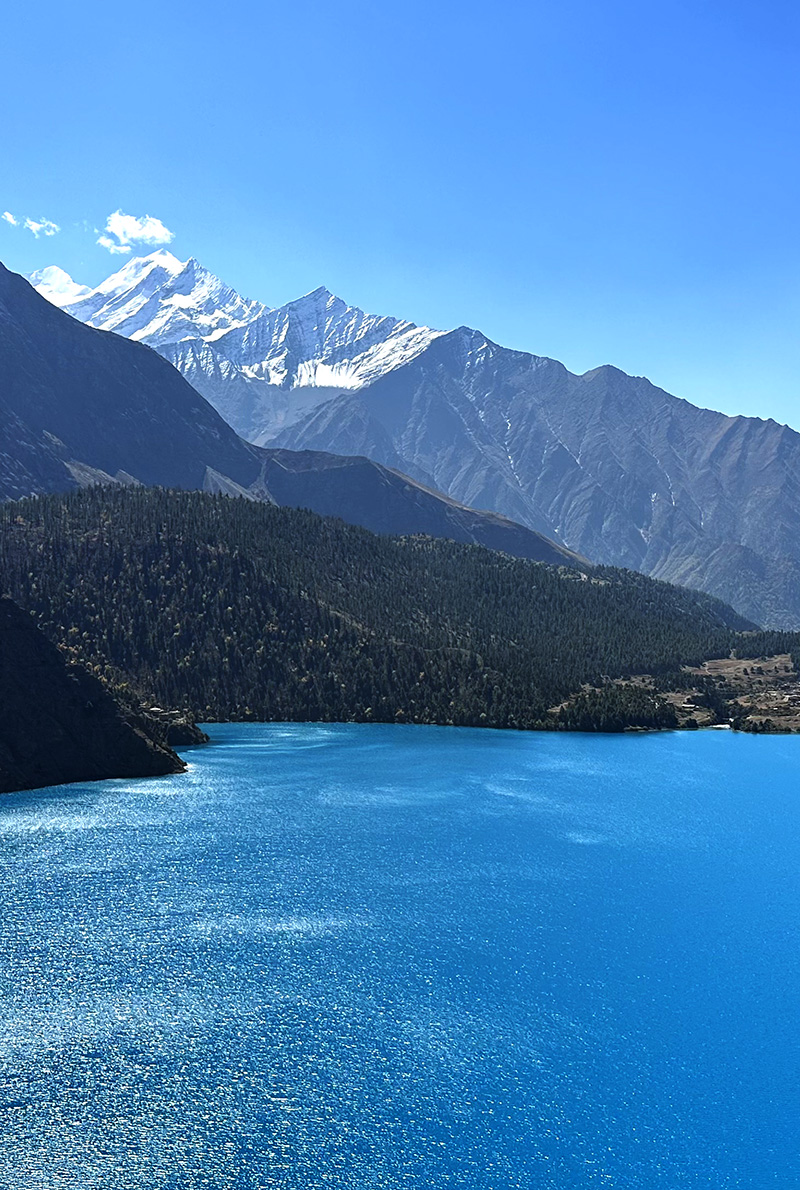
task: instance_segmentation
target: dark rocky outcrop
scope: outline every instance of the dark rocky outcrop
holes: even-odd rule
[[[153,725],[158,738],[172,748],[200,745],[209,742],[209,736],[197,724],[187,712],[178,710],[169,710],[156,706],[147,706],[142,712]]]
[[[135,778],[181,772],[186,766],[165,742],[162,732],[131,703],[120,704],[100,680],[78,664],[69,664],[61,652],[36,628],[34,620],[11,600],[0,598],[0,793],[50,785],[115,777]]]

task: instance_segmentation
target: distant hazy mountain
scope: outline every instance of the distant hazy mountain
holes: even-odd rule
[[[699,587],[727,600],[749,617],[775,626],[800,627],[800,434],[773,421],[727,416],[697,407],[607,365],[577,377],[552,359],[503,348],[468,327],[445,333],[365,314],[321,289],[275,310],[244,300],[192,261],[182,264],[165,252],[131,262],[89,294],[60,272],[36,277],[42,292],[80,318],[146,341],[168,356],[246,439],[287,448],[368,456],[470,506],[493,509],[596,561],[635,568],[654,576]]]
[[[383,533],[441,535],[463,543],[478,543],[525,558],[572,566],[583,560],[533,531],[496,514],[475,511],[400,474],[363,458],[347,459],[327,454],[266,451],[244,442],[165,360],[147,347],[116,335],[89,328],[49,304],[24,279],[0,268],[0,499],[112,481],[224,492],[313,509]],[[63,294],[71,292],[69,279],[49,268],[42,275]]]

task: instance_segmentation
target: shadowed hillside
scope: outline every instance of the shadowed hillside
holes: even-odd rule
[[[180,772],[186,767],[166,745],[152,736],[153,725],[116,701],[100,680],[79,665],[68,664],[61,652],[37,629],[32,618],[7,598],[1,598],[0,609],[0,792],[112,777],[145,777]]]

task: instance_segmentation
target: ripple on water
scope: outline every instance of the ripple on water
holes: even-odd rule
[[[799,1029],[795,741],[667,736],[617,740],[345,725],[212,726],[219,746],[192,751],[189,775],[152,782],[118,782],[11,796],[0,805],[4,918],[0,941],[0,1185],[12,1190],[175,1188],[323,1190],[453,1188],[467,1190],[713,1187],[717,1190],[794,1184],[794,1087]],[[780,969],[779,990],[765,977]]]

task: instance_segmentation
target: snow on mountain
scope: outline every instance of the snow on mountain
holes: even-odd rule
[[[312,385],[331,388],[358,388],[421,351],[439,333],[394,318],[369,315],[347,304],[324,288],[318,289],[277,309],[265,310],[245,326],[231,330],[214,340],[214,348],[241,365],[249,375],[275,385],[302,387]]]
[[[78,284],[63,270],[57,266],[49,266],[30,274],[29,279],[35,288],[53,304],[58,306],[65,307],[91,293],[90,287]]]
[[[77,301],[70,302],[69,313],[92,326],[116,332],[134,340],[143,341],[156,348],[185,339],[213,337],[242,324],[262,310],[259,303],[246,301],[192,259],[183,263],[167,251],[158,251],[146,257],[130,259],[121,269]]]
[[[159,353],[114,333],[98,333],[54,306],[19,276],[0,266],[0,493],[0,501],[96,484],[140,484],[203,491],[311,509],[381,533],[424,534],[500,550],[521,557],[562,565],[583,564],[575,555],[506,518],[470,509],[402,475],[364,459],[339,458],[331,454],[260,449],[243,441]],[[152,267],[126,271],[126,283],[147,278],[159,267],[179,276],[185,266],[163,260]],[[196,338],[184,345],[203,365],[212,348]],[[124,283],[106,288],[105,298],[130,294]],[[63,296],[71,296],[69,286],[56,276],[56,287]]]
[[[43,298],[23,278],[0,268],[0,500],[38,493],[68,490],[91,483],[135,482],[188,489],[220,489],[223,481],[260,494],[263,464],[258,451],[241,440],[225,422],[157,352],[117,335],[96,333]]]
[[[55,265],[29,278],[41,294],[87,324],[147,343],[171,361],[241,435],[253,441],[266,441],[339,391],[362,388],[422,352],[441,332],[389,317],[368,315],[322,288],[275,309],[245,299],[192,259],[183,263],[166,250],[133,259],[93,290],[77,284]]]

